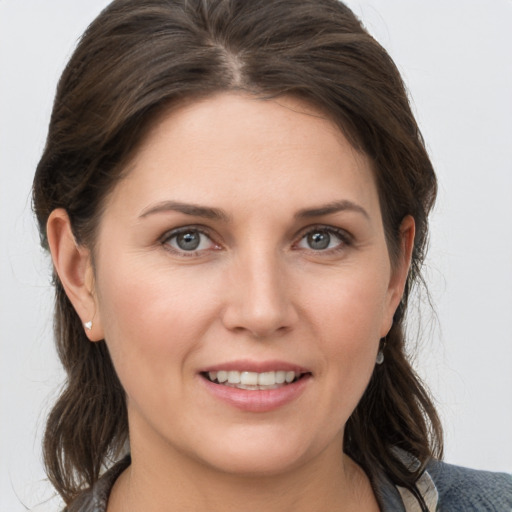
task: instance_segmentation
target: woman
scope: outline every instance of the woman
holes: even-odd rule
[[[86,31],[59,84],[46,147],[34,182],[34,203],[44,243],[51,250],[56,274],[56,333],[59,352],[69,380],[47,423],[45,453],[49,477],[71,510],[235,510],[436,510],[505,510],[512,504],[512,485],[510,477],[462,470],[435,461],[442,456],[441,428],[434,407],[404,355],[403,321],[409,292],[419,278],[427,234],[427,217],[435,198],[437,183],[397,70],[383,49],[364,31],[349,9],[336,1],[150,1],[122,0],[113,2]],[[102,470],[120,459],[103,477]]]

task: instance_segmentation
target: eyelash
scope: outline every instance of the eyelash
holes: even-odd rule
[[[195,257],[200,256],[207,251],[216,250],[220,249],[220,245],[215,242],[211,236],[209,231],[200,226],[186,226],[169,231],[159,240],[166,250],[182,257]],[[341,241],[336,247],[317,250],[310,248],[303,248],[297,247],[298,250],[304,250],[320,254],[333,254],[344,250],[353,244],[353,238],[349,233],[342,229],[324,225],[313,225],[304,229],[299,233],[297,242],[293,244],[295,248],[299,244],[309,235],[320,232],[335,236]],[[184,233],[198,233],[208,238],[215,247],[212,249],[193,250],[189,251],[172,247],[169,242]]]
[[[298,241],[293,245],[296,245],[304,240],[308,235],[320,232],[330,234],[328,235],[333,235],[340,240],[340,243],[335,247],[329,249],[319,250],[315,250],[311,248],[303,250],[311,251],[312,253],[325,255],[332,254],[345,250],[353,244],[353,237],[345,230],[326,225],[315,225],[307,227],[301,231]]]
[[[169,242],[181,234],[188,233],[197,233],[208,238],[213,245],[216,246],[213,250],[217,250],[220,246],[212,238],[209,231],[200,226],[190,225],[192,226],[186,226],[169,231],[160,239],[160,243],[164,246],[165,250],[183,257],[197,257],[204,253],[205,249],[199,250],[193,250],[189,251],[177,249],[171,246]]]

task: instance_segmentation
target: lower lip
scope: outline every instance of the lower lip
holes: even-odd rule
[[[305,375],[295,382],[288,384],[276,389],[262,390],[245,390],[214,383],[201,376],[200,377],[209,392],[219,399],[231,406],[243,411],[252,412],[267,412],[275,410],[297,399],[305,390],[311,376]]]

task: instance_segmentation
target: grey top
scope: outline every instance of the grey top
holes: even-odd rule
[[[416,485],[431,512],[512,512],[512,475],[468,469],[433,460]],[[130,457],[127,456],[106,472],[92,488],[86,491],[71,505],[67,508],[67,512],[106,512],[109,494],[116,479],[130,463]],[[373,476],[372,484],[382,512],[422,512],[417,501],[410,492],[393,484],[384,473]]]

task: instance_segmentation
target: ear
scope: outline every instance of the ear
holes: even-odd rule
[[[395,312],[402,298],[410,267],[414,245],[415,233],[415,222],[413,216],[407,215],[402,221],[399,230],[399,243],[398,252],[392,267],[390,280],[388,288],[388,295],[386,320],[381,337],[385,337],[391,328]]]
[[[64,209],[60,208],[51,212],[47,224],[47,236],[54,267],[68,297],[81,320],[88,338],[92,341],[98,341],[104,338],[103,332],[97,306],[97,302],[94,290],[94,276],[90,252],[85,246],[79,246],[76,242],[72,230],[68,214]],[[85,328],[85,323],[92,322],[91,329]]]

